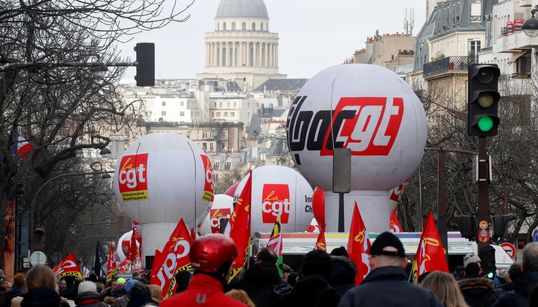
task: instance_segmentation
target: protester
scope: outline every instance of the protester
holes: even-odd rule
[[[49,267],[42,265],[33,266],[27,273],[26,278],[26,285],[28,292],[23,295],[23,300],[21,304],[22,307],[56,307],[60,306],[60,295],[55,291],[56,283],[52,271]]]
[[[187,289],[190,282],[192,278],[192,276],[191,272],[187,271],[181,271],[176,274],[176,279],[177,285],[176,290],[176,294],[179,293],[183,292]]]
[[[243,290],[237,289],[233,289],[229,291],[224,294],[232,298],[245,304],[249,307],[254,307],[256,306],[253,301],[249,298],[248,294]]]
[[[75,299],[76,306],[99,307],[105,307],[108,306],[100,301],[100,295],[97,291],[97,287],[95,283],[91,281],[84,281],[79,284],[78,289],[78,293]]]
[[[163,301],[160,306],[164,307],[205,305],[209,307],[213,306],[232,307],[246,306],[246,305],[225,295],[223,290],[230,276],[232,263],[238,254],[237,249],[233,241],[227,237],[221,234],[210,234],[199,238],[191,245],[190,256],[191,264],[195,271],[191,281],[186,291],[175,295]]]
[[[151,284],[150,286],[149,284],[150,294],[151,292],[152,304],[159,306],[158,305],[160,304],[161,300],[162,293],[162,289],[160,286]]]
[[[355,265],[348,257],[344,256],[331,256],[332,270],[331,277],[329,281],[330,285],[335,289],[336,289],[339,295],[343,296],[347,291],[355,286],[355,277],[357,270]]]
[[[17,273],[14,277],[13,284],[11,290],[10,290],[6,292],[4,297],[3,306],[7,307],[11,305],[11,301],[14,297],[21,296],[26,293],[25,282],[25,277],[24,273]]]
[[[310,307],[319,306],[324,306],[328,307],[337,305],[340,297],[335,289],[331,288],[328,282],[331,276],[331,258],[326,252],[319,250],[313,250],[306,254],[303,260],[302,269],[302,277],[298,279],[292,291],[288,294],[283,295],[272,303],[272,306],[299,306],[306,306]]]
[[[126,307],[128,304],[131,298],[131,291],[134,285],[138,283],[138,281],[134,279],[132,279],[125,283],[125,284],[122,289],[124,294],[116,299],[114,305],[112,306],[117,307]]]
[[[472,307],[492,306],[496,302],[498,298],[493,289],[495,286],[492,280],[480,276],[481,269],[479,263],[480,262],[470,262],[465,268],[465,278],[458,282],[461,291],[468,305]]]
[[[256,255],[254,264],[246,270],[244,278],[238,281],[236,288],[244,290],[255,304],[256,306],[261,307],[269,306],[274,298],[273,290],[281,281],[276,264],[277,258],[277,254],[272,249],[266,248],[262,248]]]
[[[282,272],[283,274],[281,280],[282,278],[282,281],[287,283],[288,278],[290,273],[293,271],[291,267],[288,265],[284,263],[282,263]]]
[[[521,265],[518,263],[513,263],[510,267],[508,271],[508,274],[505,278],[506,283],[502,286],[502,288],[505,293],[514,290],[514,282],[516,282],[521,274]]]
[[[495,307],[499,307],[512,306],[516,307],[525,306],[523,307],[532,306],[537,306],[535,305],[530,305],[530,297],[534,289],[538,287],[538,243],[534,242],[527,244],[523,250],[522,254],[521,271],[521,275],[513,283],[513,291],[510,291],[502,295],[494,306]]]
[[[364,306],[385,307],[396,306],[400,307],[411,306],[428,306],[443,307],[442,303],[428,290],[415,286],[407,281],[407,276],[405,270],[408,261],[406,257],[404,248],[400,240],[395,235],[390,232],[384,232],[377,237],[370,249],[370,253],[369,264],[371,271],[362,282],[361,285],[350,290],[343,296],[338,307]]]
[[[137,282],[130,288],[128,292],[130,296],[129,302],[125,307],[141,307],[153,303],[152,300],[151,293],[149,287],[141,282]]]
[[[432,272],[426,276],[420,285],[422,287],[429,290],[443,303],[445,307],[469,307],[465,301],[462,294],[460,290],[457,282],[454,277],[450,274],[443,272]]]

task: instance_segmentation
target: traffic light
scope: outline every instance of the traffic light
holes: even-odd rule
[[[136,53],[136,74],[135,79],[137,83],[137,86],[155,86],[155,47],[154,43],[137,43],[134,49]]]
[[[498,103],[500,99],[500,95],[498,91],[498,79],[500,74],[500,70],[496,64],[473,64],[468,66],[468,134],[471,136],[477,136],[481,137],[497,135],[497,128],[500,122],[498,114]]]
[[[507,226],[510,221],[516,218],[516,216],[512,214],[504,214],[500,215],[495,215],[492,217],[493,221],[493,234],[492,238],[493,240],[498,242],[502,240]]]
[[[476,229],[476,220],[475,216],[471,215],[455,215],[454,217],[458,226],[458,229],[463,237],[472,240],[476,239],[477,232]]]

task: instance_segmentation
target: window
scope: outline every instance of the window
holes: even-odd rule
[[[245,31],[246,29],[246,23],[243,22],[242,25],[242,30]]]
[[[469,43],[469,48],[468,52],[469,60],[470,63],[477,63],[478,61],[478,54],[481,48],[481,42],[478,40],[470,40]]]
[[[212,112],[212,116],[215,117],[215,112]]]
[[[262,22],[260,25],[260,31],[263,31],[264,29],[264,25]]]
[[[219,102],[219,108],[222,108],[222,102]]]
[[[213,102],[213,107],[216,107],[216,102]]]
[[[184,101],[181,101],[180,106],[183,107],[184,107],[185,104]]]
[[[252,31],[256,31],[256,24],[254,23],[252,23]]]
[[[235,22],[232,22],[232,31],[235,31],[236,30],[236,26]]]
[[[231,162],[230,161],[226,161],[225,168],[227,170],[229,170],[231,167]]]
[[[215,169],[219,169],[220,163],[220,161],[214,161],[213,168]]]
[[[166,102],[164,101],[162,101],[162,106],[166,106]]]
[[[235,117],[235,113],[234,112],[230,112],[230,117]]]
[[[203,142],[205,143],[202,144],[203,150],[207,150],[207,143]]]
[[[213,151],[214,149],[214,143],[210,143],[210,150]]]
[[[233,104],[234,109],[235,108],[237,107],[237,103],[235,101]]]
[[[227,108],[231,107],[230,106],[230,102],[227,102]]]
[[[185,112],[184,111],[180,111],[180,115],[181,117],[185,116]]]
[[[224,112],[224,117],[228,117],[228,112]]]
[[[216,116],[219,117],[221,116],[221,112],[216,112]]]
[[[162,111],[161,114],[162,116],[166,116],[166,111]]]
[[[226,31],[227,29],[226,23],[223,23],[223,31]]]

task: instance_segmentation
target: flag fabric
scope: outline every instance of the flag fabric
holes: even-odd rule
[[[389,199],[394,202],[398,203],[400,201],[403,194],[404,193],[407,182],[403,182],[398,186],[393,189],[389,192]]]
[[[410,282],[414,284],[418,284],[418,271],[417,262],[415,258],[412,262],[411,273],[410,271],[409,282]]]
[[[11,146],[10,150],[12,155],[17,156],[23,160],[27,159],[30,152],[32,151],[33,147],[31,143],[19,133],[17,132],[16,131],[13,137],[13,143]]]
[[[63,277],[69,276],[73,276],[83,280],[83,275],[82,277],[81,269],[75,257],[72,253],[67,253],[69,254],[52,269],[54,275],[57,280],[61,279]]]
[[[157,256],[157,250],[152,269],[152,274],[150,274],[150,282],[162,288],[162,298],[163,300],[176,293],[177,283],[174,276],[180,271],[191,271],[192,269],[189,255],[190,247],[193,243],[190,232],[183,219],[180,219],[174,230],[170,236],[162,251]]]
[[[100,243],[98,242],[96,243],[95,258],[94,266],[93,270],[95,274],[96,274],[98,278],[105,275],[105,273],[103,269],[107,262],[107,257]]]
[[[357,268],[357,272],[355,278],[355,284],[360,284],[364,278],[370,271],[369,264],[369,258],[368,256],[370,248],[370,243],[364,222],[363,221],[359,211],[357,202],[355,202],[353,212],[350,229],[347,249],[350,259],[353,261]]]
[[[283,270],[282,266],[283,262],[283,258],[282,251],[283,247],[282,243],[281,224],[281,216],[278,216],[276,220],[272,231],[271,236],[267,244],[267,248],[273,249],[277,255],[277,259],[276,266],[281,278],[283,275]]]
[[[426,272],[439,271],[448,272],[448,267],[443,246],[431,211],[430,211],[427,217],[423,232],[420,239],[415,259],[416,258],[418,270],[418,276],[419,276]]]
[[[251,170],[246,183],[237,201],[234,206],[234,211],[231,216],[229,223],[229,236],[235,243],[239,254],[232,264],[232,273],[229,281],[233,280],[244,266],[245,266],[248,260],[248,255],[250,242],[251,222],[251,200],[253,175]]]
[[[391,232],[395,233],[399,233],[403,231],[403,227],[402,227],[397,215],[397,208],[395,208],[392,212],[390,219],[390,224],[389,228]]]
[[[5,273],[9,281],[13,281],[13,278],[15,274],[14,267],[15,269],[15,231],[16,227],[15,206],[15,202],[12,200],[8,200],[6,205],[7,205],[6,211],[4,217],[4,221],[3,225],[4,231],[3,243],[2,260],[2,269]]]
[[[112,279],[118,272],[117,264],[115,258],[114,251],[114,247],[112,243],[110,243],[109,248],[109,253],[107,262],[106,279],[107,282],[111,281]]]
[[[132,233],[129,248],[129,257],[127,258],[130,258],[131,262],[134,262],[137,255],[138,254],[139,254],[142,247],[142,242],[141,225],[137,222],[133,220],[132,223]]]
[[[314,216],[318,224],[319,228],[319,232],[316,243],[315,248],[321,250],[326,251],[325,229],[326,225],[325,220],[325,191],[317,186],[314,190],[312,199],[313,209]]]
[[[130,273],[131,271],[131,261],[129,257],[126,257],[120,264],[118,269],[118,273]]]

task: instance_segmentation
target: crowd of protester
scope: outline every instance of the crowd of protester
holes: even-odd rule
[[[528,243],[522,253],[520,262],[513,264],[508,270],[498,270],[495,276],[485,275],[481,259],[476,255],[468,255],[464,258],[463,266],[454,268],[453,273],[433,272],[422,274],[417,285],[409,281],[410,267],[402,242],[389,231],[378,236],[370,248],[370,271],[360,285],[355,285],[356,267],[343,247],[332,250],[330,254],[319,250],[313,250],[305,255],[300,269],[294,270],[284,264],[277,267],[277,256],[272,249],[262,248],[251,260],[248,268],[244,269],[230,282],[232,262],[237,256],[237,250],[232,240],[222,235],[210,235],[199,238],[191,247],[191,263],[195,272],[181,271],[176,275],[177,289],[175,294],[162,301],[161,287],[150,284],[145,276],[139,276],[130,279],[114,278],[108,282],[92,273],[84,282],[68,276],[56,281],[50,267],[39,265],[31,268],[28,272],[15,274],[12,284],[6,281],[5,275],[0,270],[0,307],[75,306],[101,307],[178,306],[233,306],[263,307],[277,306],[312,307],[393,306],[472,307],[491,306],[538,307],[538,243]]]

